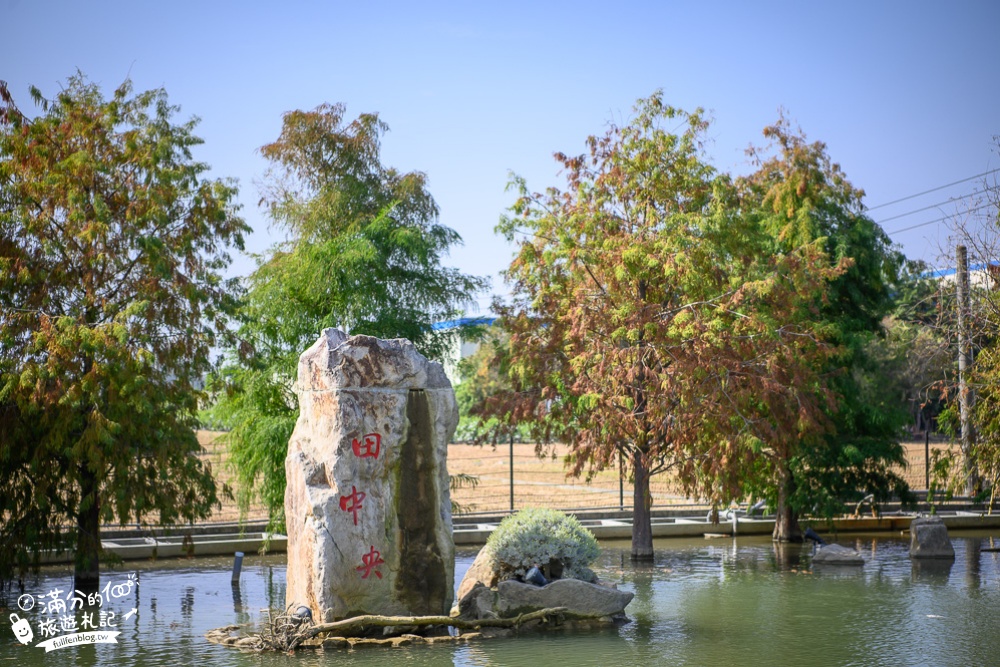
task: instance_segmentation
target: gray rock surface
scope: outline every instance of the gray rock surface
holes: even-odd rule
[[[955,552],[950,540],[947,529],[940,517],[922,517],[912,521],[910,526],[911,536],[910,554],[911,558],[955,558]]]
[[[459,586],[456,597],[461,601],[478,583],[488,588],[493,588],[497,586],[499,574],[496,568],[496,564],[492,555],[487,547],[483,547],[472,564],[466,572]]]
[[[813,565],[840,565],[855,566],[864,564],[864,559],[857,551],[837,544],[829,544],[819,548],[812,558]]]
[[[425,359],[409,341],[346,335],[339,330],[329,329],[300,357],[296,387],[301,413],[290,441],[285,464],[287,480],[285,502],[288,548],[286,605],[308,605],[318,623],[357,614],[416,615],[447,613],[453,600],[454,565],[449,480],[446,465],[447,447],[459,419],[454,393],[440,364]]]
[[[584,618],[614,616],[624,613],[625,607],[633,600],[634,594],[574,579],[559,579],[543,587],[538,587],[512,580],[501,581],[497,588],[498,597],[496,604],[497,614],[503,617],[511,617],[516,615],[546,608],[567,607],[567,616]]]
[[[495,608],[497,600],[497,591],[487,587],[481,583],[476,582],[473,588],[466,592],[464,596],[459,598],[458,607],[458,617],[465,620],[475,620],[498,617]]]
[[[476,559],[466,572],[458,588],[456,598],[461,599],[478,583],[490,588],[496,588],[500,579],[500,564],[492,555],[488,548],[484,546],[477,555]],[[572,578],[595,584],[603,585],[595,574],[590,568],[580,567],[577,570],[578,576]]]

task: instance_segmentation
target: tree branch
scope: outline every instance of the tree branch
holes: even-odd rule
[[[498,627],[502,628],[517,627],[525,623],[536,620],[546,621],[551,616],[561,616],[568,611],[564,606],[544,609],[510,618],[482,619],[471,621],[449,616],[398,616],[364,615],[333,622],[320,624],[310,627],[297,636],[288,649],[293,649],[303,641],[322,633],[337,633],[337,636],[348,636],[362,631],[368,627],[394,627],[398,626],[421,627],[440,625],[466,630],[474,630],[484,627]],[[573,615],[578,618],[591,618],[591,616]]]

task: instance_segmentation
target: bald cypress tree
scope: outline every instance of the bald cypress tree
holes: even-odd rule
[[[208,167],[194,159],[190,150],[201,141],[192,134],[196,121],[174,124],[176,111],[162,89],[135,93],[127,80],[106,100],[98,87],[77,74],[52,101],[31,89],[41,113],[30,119],[19,110],[5,85],[0,82],[0,489],[0,579],[37,566],[41,550],[75,548],[76,587],[92,590],[99,577],[101,523],[170,523],[206,517],[217,500],[211,469],[196,456],[200,449],[194,432],[201,377],[210,369],[210,349],[218,343],[236,306],[235,285],[222,279],[220,272],[229,264],[228,246],[240,246],[248,228],[236,212],[234,185],[202,177]]]

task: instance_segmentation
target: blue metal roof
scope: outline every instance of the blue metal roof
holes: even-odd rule
[[[926,271],[920,274],[920,278],[941,278],[953,275],[957,272],[955,268],[947,268],[945,269],[936,269]],[[972,271],[979,271],[984,270],[989,266],[998,266],[1000,264],[997,260],[992,262],[982,263],[970,265],[969,270]]]
[[[450,329],[469,326],[486,325],[491,325],[496,321],[497,317],[491,317],[485,316],[483,317],[467,317],[435,323],[431,325],[431,329],[437,331]]]

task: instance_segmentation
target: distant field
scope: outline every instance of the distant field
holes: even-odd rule
[[[210,463],[216,480],[218,496],[222,502],[222,508],[214,511],[210,520],[214,522],[229,522],[241,520],[240,513],[235,501],[224,497],[223,491],[224,485],[234,487],[234,477],[228,465],[229,456],[225,441],[226,433],[214,431],[198,431],[198,442],[206,449],[199,457]],[[267,513],[261,505],[257,504],[251,507],[249,513],[243,518],[249,520],[268,519]]]
[[[622,490],[625,508],[632,507],[632,488],[626,478],[620,487],[618,467],[600,472],[588,482],[585,477],[577,478],[568,475],[564,461],[569,449],[566,445],[556,445],[547,449],[547,456],[540,458],[535,455],[535,447],[531,444],[515,444],[513,449],[514,475],[514,509],[532,506],[543,506],[571,509],[607,507],[620,507]],[[463,473],[479,479],[475,488],[460,488],[452,493],[452,498],[464,512],[490,512],[510,510],[510,453],[508,444],[496,447],[452,444],[449,448],[448,467],[451,474]],[[693,504],[678,492],[667,475],[653,477],[652,489],[655,506]]]
[[[603,471],[589,482],[582,478],[567,477],[563,461],[569,447],[559,446],[550,449],[551,455],[543,459],[535,457],[533,444],[514,445],[514,509],[530,506],[546,506],[577,509],[582,508],[618,507],[620,502],[619,474],[617,469]],[[453,492],[452,497],[467,512],[503,511],[510,509],[510,455],[508,446],[486,447],[452,444],[449,449],[448,467],[451,474],[464,473],[478,477],[479,482],[475,489],[465,488]],[[676,483],[668,474],[654,476],[650,484],[655,508],[673,505],[701,505],[700,500],[683,497]],[[899,471],[913,489],[925,489],[925,452],[923,442],[904,443],[908,466]],[[632,487],[625,478],[623,486],[625,508],[631,507]],[[931,450],[945,450],[952,446],[946,443],[930,443]]]
[[[903,443],[905,453],[908,464],[906,469],[902,471],[902,475],[910,485],[911,489],[926,489],[925,478],[925,446],[924,441]],[[944,452],[950,450],[957,455],[959,451],[958,445],[950,444],[946,442],[933,442],[929,444],[932,460],[934,451]]]
[[[620,507],[619,473],[617,469],[600,472],[589,483],[583,478],[567,477],[563,460],[569,449],[565,446],[550,447],[548,456],[540,458],[535,455],[534,444],[515,444],[513,453],[514,471],[514,509],[532,506],[542,506],[571,509]],[[477,486],[461,488],[452,493],[452,498],[463,512],[494,512],[510,510],[510,454],[508,445],[495,447],[453,444],[449,448],[448,468],[452,476],[461,473],[477,478]],[[206,449],[201,458],[210,462],[217,479],[221,499],[223,484],[233,485],[233,476],[228,467],[228,455],[223,432],[201,431],[198,439]],[[668,475],[659,475],[652,480],[654,507],[700,505],[698,501],[682,497]],[[904,444],[909,466],[901,473],[913,489],[924,489],[924,442],[909,442]],[[222,509],[213,514],[212,521],[236,521],[241,517],[235,501],[224,499]],[[267,519],[263,506],[254,505],[244,518],[248,520]],[[632,489],[626,478],[623,485],[625,508],[631,507]],[[952,446],[945,443],[931,443],[931,449],[943,450]]]

